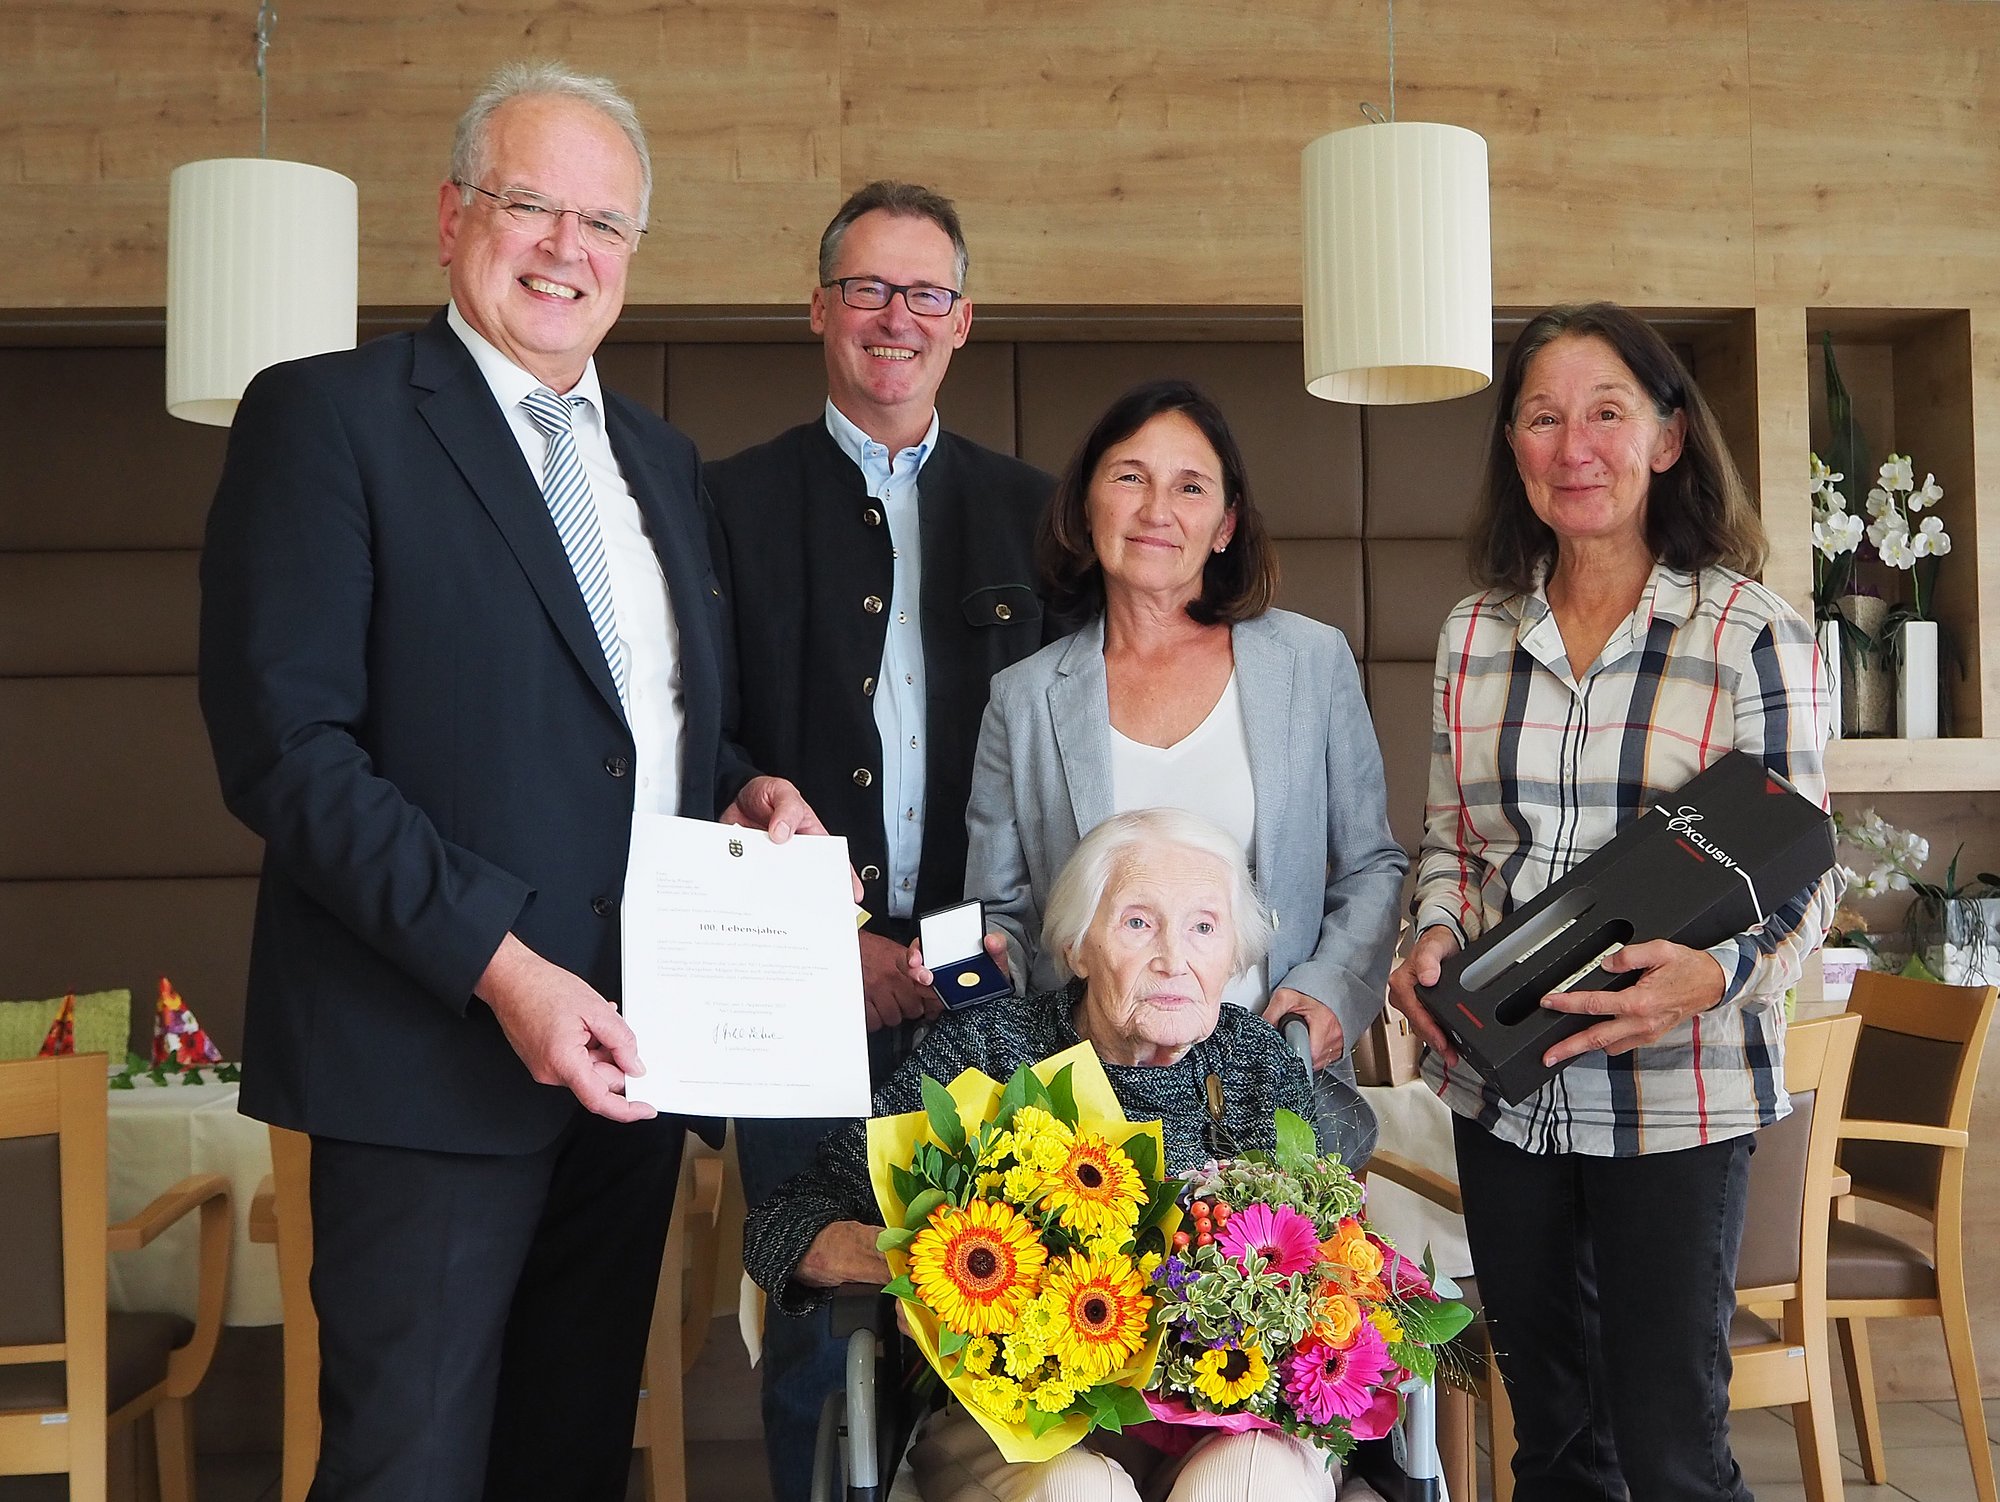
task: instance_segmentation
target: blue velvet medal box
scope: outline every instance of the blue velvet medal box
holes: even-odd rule
[[[1731,750],[1673,794],[1656,801],[1606,844],[1443,965],[1438,983],[1417,993],[1462,1054],[1511,1103],[1520,1103],[1558,1073],[1541,1062],[1549,1046],[1594,1024],[1596,1017],[1544,1009],[1540,999],[1554,991],[1619,990],[1636,983],[1643,972],[1608,973],[1599,963],[1623,945],[1664,938],[1704,949],[1755,927],[1818,880],[1835,865],[1832,818],[1750,754]]]
[[[925,966],[932,971],[933,989],[945,1007],[957,1010],[1012,994],[1012,986],[999,961],[985,950],[983,904],[973,900],[920,918],[919,935]]]

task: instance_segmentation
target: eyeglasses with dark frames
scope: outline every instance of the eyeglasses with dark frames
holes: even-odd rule
[[[587,246],[602,253],[628,255],[635,252],[646,229],[614,211],[566,208],[531,190],[510,187],[497,192],[455,177],[452,184],[493,201],[497,211],[506,217],[512,227],[538,235],[554,233],[563,214],[575,215],[580,236]]]
[[[927,284],[903,285],[890,283],[875,277],[856,276],[830,280],[822,286],[839,290],[843,302],[852,308],[871,311],[885,309],[895,295],[901,294],[908,310],[913,314],[925,317],[940,317],[949,313],[964,294],[955,289]]]

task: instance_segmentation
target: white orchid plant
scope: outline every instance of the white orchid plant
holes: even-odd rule
[[[1913,596],[1908,619],[1933,620],[1936,561],[1950,551],[1952,544],[1941,519],[1935,515],[1918,519],[1923,511],[1936,506],[1945,493],[1932,474],[1926,473],[1922,486],[1916,486],[1911,457],[1892,453],[1879,469],[1876,483],[1869,491],[1864,505],[1871,520],[1865,532],[1884,564],[1896,569],[1913,571]]]
[[[1852,818],[1839,810],[1832,815],[1837,840],[1862,858],[1859,866],[1842,863],[1839,869],[1846,883],[1846,897],[1863,899],[1910,889],[1930,856],[1928,839],[1885,822],[1871,806]]]

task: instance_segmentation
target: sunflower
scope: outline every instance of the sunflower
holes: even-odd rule
[[[1270,1376],[1270,1369],[1262,1347],[1254,1342],[1244,1345],[1225,1344],[1205,1352],[1195,1362],[1194,1387],[1219,1410],[1234,1408],[1244,1403],[1263,1388]]]
[[[1053,1315],[1049,1347],[1067,1380],[1079,1387],[1095,1384],[1126,1363],[1144,1343],[1153,1300],[1145,1291],[1145,1278],[1123,1253],[1102,1259],[1074,1252],[1051,1264],[1039,1303]]]
[[[1033,1298],[1047,1255],[1031,1225],[1005,1203],[976,1200],[965,1208],[941,1205],[909,1245],[909,1274],[920,1298],[945,1327],[971,1336],[1013,1330],[1022,1305]]]
[[[1063,1162],[1051,1175],[1043,1203],[1057,1213],[1059,1223],[1069,1231],[1090,1239],[1129,1236],[1147,1197],[1146,1185],[1127,1155],[1103,1137],[1079,1133],[1070,1146]]]

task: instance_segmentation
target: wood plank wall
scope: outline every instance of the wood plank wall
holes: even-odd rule
[[[1360,121],[1360,101],[1386,102],[1386,0],[1262,0],[1250,7],[1191,0],[576,0],[559,8],[510,0],[325,0],[282,8],[270,55],[271,150],[345,171],[361,185],[363,304],[425,305],[441,297],[431,224],[452,119],[483,74],[514,55],[558,55],[623,81],[639,102],[660,162],[656,230],[632,273],[634,305],[796,305],[813,238],[845,190],[883,173],[931,180],[960,199],[974,244],[977,295],[1002,304],[1292,305],[1298,300],[1298,150],[1313,135]],[[1595,294],[1652,306],[2000,304],[2000,6],[1974,0],[1672,0],[1625,8],[1584,0],[1403,0],[1397,11],[1397,112],[1475,127],[1491,143],[1496,298],[1518,306]],[[0,198],[38,228],[37,248],[0,279],[0,309],[157,307],[163,299],[167,173],[181,161],[257,150],[252,0],[192,9],[176,0],[0,0]]]

